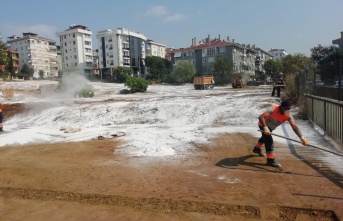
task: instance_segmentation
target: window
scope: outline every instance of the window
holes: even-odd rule
[[[77,55],[74,55],[74,59],[77,59]]]
[[[73,34],[74,39],[75,38],[75,34]]]
[[[73,45],[75,45],[75,41],[73,41]]]
[[[68,44],[65,43],[64,45],[66,46]]]

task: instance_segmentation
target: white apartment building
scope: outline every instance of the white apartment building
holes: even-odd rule
[[[147,39],[146,36],[139,32],[124,28],[119,28],[115,30],[109,29],[97,32],[96,38],[98,39],[99,65],[103,75],[112,75],[111,69],[119,66],[124,67],[129,67],[133,69],[136,76],[141,76],[145,74],[145,68],[144,61],[146,54],[145,43]]]
[[[289,54],[285,51],[287,50],[281,49],[272,49],[268,52],[273,56],[273,59],[280,59],[285,57]]]
[[[152,40],[148,39],[146,42],[146,55],[149,56],[155,56],[163,58],[165,58],[166,52],[166,45],[161,44],[157,43]]]
[[[92,33],[86,26],[80,25],[71,25],[67,30],[57,33],[57,35],[60,39],[61,54],[62,60],[62,70],[76,71],[84,75],[89,76],[92,74],[93,57],[92,56],[93,53],[92,48]]]
[[[39,78],[39,72],[41,69],[44,73],[45,77],[57,76],[58,74],[57,54],[56,41],[52,40],[46,38],[38,37],[38,35],[34,33],[26,32],[28,33],[23,33],[23,37],[12,36],[8,38],[8,43],[11,49],[17,51],[20,59],[19,62],[19,71],[25,63],[31,68],[33,68],[34,72],[34,77]]]

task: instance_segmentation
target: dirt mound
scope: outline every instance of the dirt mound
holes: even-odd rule
[[[1,105],[3,106],[3,117],[5,118],[9,118],[19,113],[20,113],[24,112],[26,108],[25,109],[25,104],[21,103],[15,103],[11,104],[5,104]]]

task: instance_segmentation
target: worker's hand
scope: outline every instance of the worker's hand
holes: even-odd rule
[[[263,128],[263,133],[266,135],[271,135],[271,133],[268,127],[266,126],[264,127]]]
[[[309,144],[307,140],[302,136],[300,138],[301,141],[304,146],[308,146]]]

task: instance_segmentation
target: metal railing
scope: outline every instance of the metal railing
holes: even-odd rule
[[[308,118],[315,124],[322,128],[326,134],[342,145],[343,145],[343,102],[327,98],[315,96],[314,95],[306,94]]]

